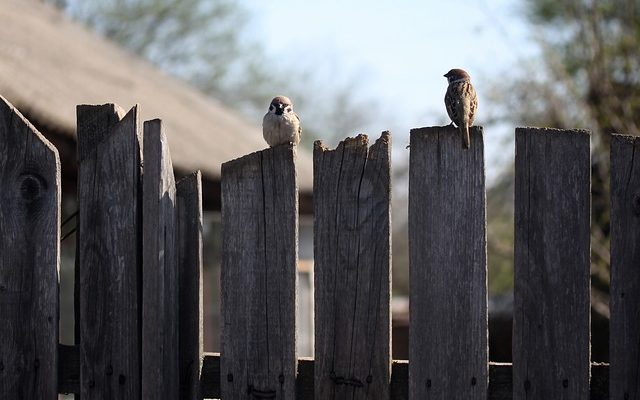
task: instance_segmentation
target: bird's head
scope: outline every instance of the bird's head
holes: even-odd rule
[[[293,111],[293,105],[291,101],[288,97],[284,96],[278,96],[273,99],[269,107],[269,113],[273,113],[277,115],[281,115],[284,113],[288,113]]]
[[[452,83],[457,81],[470,80],[470,75],[465,71],[461,69],[452,69],[443,76],[448,79],[448,83]]]

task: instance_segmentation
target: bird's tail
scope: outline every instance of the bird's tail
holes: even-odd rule
[[[461,124],[459,128],[462,137],[463,145],[464,149],[469,149],[470,147],[470,135],[469,128],[468,124]]]

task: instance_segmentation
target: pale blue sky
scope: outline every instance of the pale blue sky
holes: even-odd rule
[[[480,108],[476,124],[483,124],[483,108],[488,106],[486,98],[489,82],[501,78],[510,68],[517,68],[518,62],[537,53],[537,47],[521,14],[522,3],[516,0],[440,1],[412,1],[376,2],[371,0],[260,2],[244,0],[244,4],[251,13],[251,31],[265,46],[270,58],[290,68],[315,71],[331,85],[334,79],[341,81],[356,79],[360,98],[377,98],[385,107],[381,118],[362,127],[363,131],[377,136],[381,130],[390,129],[394,135],[394,150],[397,158],[407,142],[409,128],[449,123],[442,103],[447,81],[441,76],[453,67],[465,68],[470,74],[479,96]],[[504,138],[513,134],[513,126],[485,128],[485,137],[488,175],[493,176],[504,161],[512,157],[513,149],[504,145]],[[323,102],[322,93],[313,93]]]

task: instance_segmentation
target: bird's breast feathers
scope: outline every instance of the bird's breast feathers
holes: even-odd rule
[[[295,113],[288,113],[280,115],[277,115],[273,113],[267,113],[263,119],[263,134],[264,138],[270,146],[286,143],[292,143],[296,144],[299,142],[300,128],[300,124],[299,119]]]

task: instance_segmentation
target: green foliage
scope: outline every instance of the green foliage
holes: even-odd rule
[[[487,191],[487,240],[488,278],[489,294],[494,295],[502,295],[513,289],[513,273],[514,243],[513,238],[514,228],[514,201],[513,172],[509,170],[501,175],[498,179]]]
[[[513,73],[510,80],[501,82],[492,96],[493,103],[503,105],[501,120],[518,121],[519,125],[549,126],[563,128],[584,128],[592,131],[592,277],[594,296],[606,302],[609,276],[609,134],[614,133],[640,135],[640,57],[637,52],[640,47],[640,3],[636,0],[568,0],[564,1],[546,0],[525,0],[526,15],[536,33],[543,51],[543,59],[522,61],[522,67]],[[496,229],[510,218],[506,216],[489,222],[489,230]],[[494,204],[489,199],[488,214],[499,216]],[[594,309],[606,309],[606,303],[604,308],[594,304]],[[513,239],[505,237],[505,243]],[[497,186],[491,190],[501,190]]]
[[[87,24],[98,32],[120,44],[134,53],[148,60],[170,74],[194,83],[207,82],[206,91],[214,94],[221,91],[219,83],[224,81],[230,73],[231,69],[245,62],[249,46],[242,42],[241,33],[247,21],[247,14],[232,0],[203,1],[199,0],[67,0],[66,10],[75,18]]]

